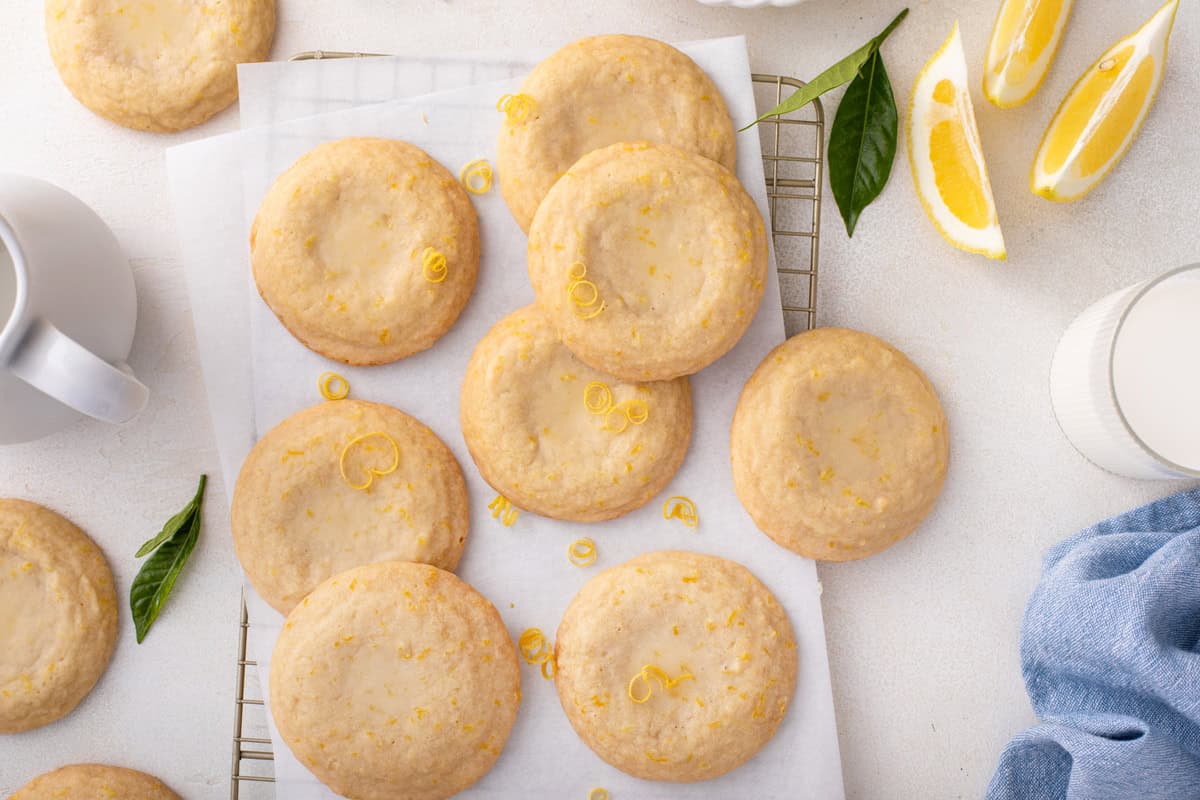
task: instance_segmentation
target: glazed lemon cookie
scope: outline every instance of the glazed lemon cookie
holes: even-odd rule
[[[115,798],[119,800],[181,800],[180,796],[171,790],[159,780],[145,773],[125,768],[94,764],[77,764],[63,767],[38,777],[12,795],[10,800],[100,800],[104,798]]]
[[[484,479],[516,506],[552,518],[576,521],[595,521],[615,518],[644,505],[666,486],[683,461],[690,440],[692,412],[688,378],[638,384],[619,381],[582,363],[563,344],[535,305],[513,312],[498,322],[478,344],[469,363],[461,394],[460,419],[465,441]]]
[[[40,505],[18,499],[0,499],[0,734],[22,732],[53,722],[71,712],[92,689],[110,662],[117,635],[117,609],[113,577],[102,552],[91,539],[67,519]]]
[[[244,463],[235,486],[232,507],[232,531],[237,556],[258,593],[275,608],[285,615],[320,582],[353,566],[378,561],[422,561],[453,571],[461,556],[469,529],[466,485],[454,455],[432,431],[417,420],[390,406],[357,400],[324,402],[287,418],[260,439]]]
[[[825,328],[799,334],[770,352],[743,388],[732,425],[731,452],[734,486],[742,503],[759,528],[784,547],[806,557],[830,561],[852,560],[876,554],[912,532],[931,510],[942,488],[950,455],[947,422],[935,390],[920,370],[901,352],[873,336],[853,330]]]
[[[797,649],[789,619],[768,589],[740,564],[714,556],[677,551],[647,553],[599,574],[585,585],[568,606],[556,635],[556,684],[562,706],[574,730],[597,755],[616,768],[642,779],[684,782],[712,779],[745,763],[767,743],[783,719],[794,692],[798,666]]]
[[[537,65],[524,82],[515,100],[504,98],[501,106],[507,112],[499,140],[497,163],[502,193],[519,226],[527,232],[537,207],[558,178],[584,154],[617,142],[643,140],[672,145],[717,161],[732,170],[737,159],[733,123],[717,87],[691,58],[669,45],[652,39],[627,35],[604,35],[586,38],[567,45]]]
[[[761,214],[733,174],[713,161],[676,148],[644,143],[619,143],[584,156],[553,187],[539,208],[528,237],[528,269],[538,303],[571,351],[594,368],[630,381],[665,380],[697,372],[731,349],[747,329],[763,297],[768,261],[766,234]]]
[[[423,564],[388,562],[357,567],[322,584],[290,614],[274,649],[270,677],[270,710],[280,733],[296,757],[333,791],[354,800],[441,800],[472,786],[489,771],[506,743],[521,701],[517,653],[498,612],[486,598],[452,574]]]
[[[46,0],[45,21],[51,55],[65,85],[80,102],[94,112],[128,128],[162,132],[177,131],[200,124],[237,100],[237,64],[266,60],[276,27],[275,0],[225,0],[219,3],[204,3],[193,0],[155,0],[146,3],[123,0]]]
[[[283,324],[303,344],[328,358],[356,365],[387,364],[428,348],[453,325],[471,295],[477,277],[480,249],[477,216],[459,181],[421,149],[395,139],[349,138],[322,144],[302,157],[276,180],[261,204],[250,232],[252,270],[262,297]]]

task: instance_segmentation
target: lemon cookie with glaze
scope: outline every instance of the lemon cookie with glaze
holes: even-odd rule
[[[461,393],[460,421],[467,446],[484,479],[516,506],[548,517],[576,521],[596,521],[614,518],[646,504],[665,487],[684,460],[691,434],[692,408],[688,378],[646,383],[623,382],[585,365],[564,346],[537,306],[527,306],[502,318],[477,345],[467,370]]]
[[[181,800],[180,796],[156,778],[140,771],[125,768],[95,764],[78,764],[65,766],[36,778],[11,796],[10,800],[98,800],[102,798],[116,798],[120,800]]]
[[[229,0],[219,3],[203,3],[192,0],[155,0],[146,3],[123,0],[46,0],[45,22],[51,56],[65,85],[84,106],[107,119],[133,129],[161,132],[177,131],[200,124],[233,103],[237,97],[237,64],[266,60],[275,33],[276,0]]]
[[[528,269],[538,303],[571,351],[592,367],[629,381],[665,380],[699,371],[731,349],[746,331],[763,297],[768,264],[767,238],[761,214],[734,174],[713,161],[673,147],[643,143],[619,143],[584,156],[555,184],[538,210],[529,234]]]
[[[406,413],[382,404],[349,399],[322,403],[287,418],[260,439],[244,463],[235,486],[232,507],[232,533],[237,556],[258,593],[281,613],[286,614],[314,587],[331,576],[360,564],[389,560],[418,561],[453,570],[460,559],[468,532],[468,502],[464,478],[453,454],[430,429]]]
[[[734,486],[740,500],[759,528],[781,545],[805,557],[831,561],[853,560],[878,553],[911,533],[932,509],[943,485],[950,455],[946,417],[932,383],[904,354],[877,338],[854,330],[823,328],[798,335],[771,351],[745,385],[736,409],[731,432],[731,455]]]
[[[322,584],[289,615],[273,652],[270,679],[270,709],[281,736],[300,761],[337,794],[357,800],[441,800],[468,788],[488,772],[502,751],[515,720],[521,695],[517,652],[494,605],[455,575],[425,564],[390,562],[357,567]]]
[[[498,171],[502,193],[519,226],[526,232],[542,199],[562,174],[584,154],[617,142],[643,140],[672,145],[715,160],[731,170],[735,168],[736,148],[733,123],[719,91],[702,69],[689,56],[660,41],[631,35],[600,35],[570,43],[537,65],[525,80],[516,101],[509,101],[498,145]]]
[[[645,554],[599,574],[585,585],[568,606],[556,635],[556,685],[561,704],[574,730],[593,751],[612,766],[642,779],[681,782],[705,780],[727,773],[746,762],[771,739],[785,715],[794,693],[798,667],[797,647],[787,615],[768,589],[743,566],[720,557],[680,551],[662,551]]]
[[[87,535],[67,519],[40,505],[17,499],[0,499],[0,734],[23,732],[56,721],[71,712],[90,692],[110,662],[118,632],[117,607],[113,576],[101,550]]]
[[[476,281],[480,252],[477,216],[464,189],[453,175],[418,147],[396,140],[373,138],[350,138],[324,143],[303,156],[277,179],[262,201],[250,232],[251,262],[259,292],[283,325],[304,345],[329,358],[356,366],[390,363],[426,349],[451,328],[471,295]]]

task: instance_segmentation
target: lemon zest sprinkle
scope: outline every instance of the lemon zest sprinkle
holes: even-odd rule
[[[341,400],[347,397],[350,391],[350,386],[347,380],[341,375],[330,370],[319,375],[318,386],[320,393],[324,399],[332,401]]]
[[[369,489],[376,477],[381,477],[395,472],[399,466],[400,457],[398,445],[388,434],[380,431],[375,431],[360,435],[350,440],[342,450],[339,459],[339,471],[344,481],[353,489],[365,491]],[[346,456],[354,446],[364,441],[376,437],[384,439],[391,445],[393,453],[393,460],[390,466],[380,469],[373,467],[365,468],[366,479],[365,483],[355,484],[346,473]]]
[[[422,273],[425,280],[431,283],[439,283],[445,280],[448,274],[447,261],[445,255],[433,247],[426,247],[422,254]]]
[[[518,640],[518,649],[521,656],[530,666],[540,666],[543,677],[548,680],[552,680],[556,671],[556,665],[553,658],[553,649],[543,632],[538,628],[529,628],[522,633]]]
[[[488,506],[492,511],[492,518],[500,520],[502,525],[506,527],[511,527],[517,520],[519,516],[519,509],[512,505],[510,501],[502,495],[497,495]]]
[[[613,396],[610,388],[604,382],[594,381],[585,386],[584,402],[588,411],[594,414],[606,414],[613,405]]]
[[[664,502],[662,514],[665,519],[678,519],[687,527],[695,529],[698,525],[698,513],[694,501],[685,496],[671,496]]]
[[[594,540],[588,537],[584,537],[572,543],[568,548],[568,556],[569,560],[573,565],[581,567],[589,566],[597,560],[597,549]]]
[[[471,161],[464,165],[460,171],[459,178],[465,189],[473,194],[485,194],[492,188],[494,175],[493,168],[488,159],[480,158]]]
[[[496,110],[505,113],[508,121],[515,124],[525,121],[534,110],[536,104],[531,96],[521,93],[506,94],[499,98],[496,105]]]
[[[592,789],[589,793],[588,800],[610,800],[610,796],[607,790],[601,787],[597,787]]]
[[[580,319],[587,320],[598,316],[606,307],[606,303],[600,299],[598,287],[586,278],[587,270],[586,265],[581,262],[576,261],[569,266],[567,271],[568,283],[566,291],[569,299],[576,306],[575,313]],[[590,294],[579,295],[576,290],[580,287],[584,287],[585,291],[590,290]]]
[[[668,690],[673,688],[681,682],[688,679],[695,679],[691,673],[683,672],[676,678],[672,679],[666,672],[656,665],[646,665],[636,674],[631,679],[627,687],[627,694],[633,702],[639,704],[647,702],[653,693],[653,686],[650,681],[651,677],[659,681],[663,688]],[[645,693],[635,693],[635,686],[640,681],[645,687]]]

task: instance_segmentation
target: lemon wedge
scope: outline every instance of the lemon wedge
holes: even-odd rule
[[[1093,189],[1120,160],[1135,139],[1153,104],[1163,78],[1169,38],[1179,0],[1169,0],[1137,31],[1113,45],[1078,79],[1057,110],[1041,142],[1032,168],[1031,190],[1042,197],[1061,202],[1077,199]]]
[[[928,216],[945,239],[960,249],[998,259],[1005,259],[1006,253],[968,88],[966,63],[957,22],[949,37],[924,67],[914,83],[909,105],[907,142],[910,165],[918,195]]]
[[[1055,56],[1070,14],[1073,0],[1003,0],[993,28],[984,63],[983,88],[985,97],[996,106],[1006,108],[1019,105],[1027,101],[1041,85]]]

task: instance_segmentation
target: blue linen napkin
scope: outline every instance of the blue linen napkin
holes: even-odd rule
[[[1045,555],[1043,577],[1030,599],[1022,625],[1020,648],[1022,671],[1035,713],[1043,722],[1017,735],[1005,748],[986,794],[987,800],[1200,800],[1200,487],[1171,496],[1095,525],[1058,544]]]

